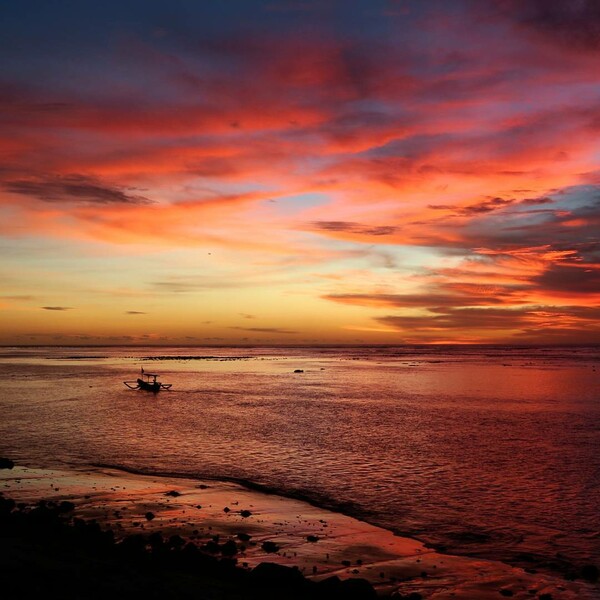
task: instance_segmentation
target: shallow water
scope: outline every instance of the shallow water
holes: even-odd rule
[[[536,561],[571,562],[578,565],[600,561],[600,380],[597,348],[390,347],[386,348],[254,348],[0,348],[0,453],[32,466],[103,463],[141,471],[243,479],[318,502],[459,553],[521,563],[526,552]],[[174,389],[156,394],[128,390],[121,381],[135,378],[141,366],[147,371],[157,371]]]

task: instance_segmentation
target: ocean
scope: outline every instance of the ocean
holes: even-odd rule
[[[425,542],[450,553],[500,560],[513,564],[563,570],[600,561],[600,347],[382,346],[277,348],[263,347],[0,347],[0,454],[32,468],[107,465],[137,472],[240,481],[340,511]],[[135,380],[141,370],[158,373],[173,388],[156,394],[128,389],[122,381]]]

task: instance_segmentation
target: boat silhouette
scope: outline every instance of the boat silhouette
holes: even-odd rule
[[[138,377],[136,381],[126,381],[122,382],[130,389],[139,389],[153,392],[157,392],[163,389],[167,390],[171,388],[172,384],[161,383],[158,379],[159,375],[154,373],[146,373],[142,367],[140,377]]]

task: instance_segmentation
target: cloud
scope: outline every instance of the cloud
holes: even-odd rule
[[[273,327],[265,327],[261,328],[253,327],[245,327],[233,326],[228,328],[230,329],[255,332],[262,333],[289,334],[297,334],[301,332],[281,328]]]
[[[330,294],[322,297],[325,299],[345,304],[364,306],[408,308],[423,307],[431,308],[448,307],[467,307],[484,305],[519,304],[524,302],[519,296],[518,287],[517,289],[495,285],[484,285],[455,283],[445,286],[448,293],[440,294],[430,288],[420,294],[385,294],[381,293],[361,294]]]
[[[519,24],[535,33],[549,44],[558,44],[566,48],[586,52],[594,52],[600,49],[600,7],[595,0],[580,0],[576,2],[564,2],[560,0],[501,0],[498,4],[506,15],[516,20]]]
[[[74,174],[63,176],[55,175],[43,176],[27,179],[5,181],[3,185],[6,190],[12,193],[33,197],[43,201],[52,203],[69,202],[80,202],[96,204],[147,204],[152,202],[143,196],[129,194],[122,189],[104,184],[97,179],[83,175]]]
[[[600,261],[594,268],[587,268],[576,265],[570,265],[554,264],[532,279],[532,283],[544,290],[561,292],[569,296],[593,294],[600,296]]]
[[[65,311],[72,310],[72,307],[54,306],[42,306],[44,307],[39,307],[44,310],[53,311]]]
[[[528,341],[540,343],[552,341],[561,341],[565,343],[576,343],[583,339],[589,342],[600,342],[600,309],[596,307],[574,307],[536,306],[538,307],[496,309],[490,308],[464,308],[460,309],[448,308],[429,315],[417,316],[400,316],[392,315],[375,318],[380,323],[394,328],[416,339],[420,335],[435,339],[443,338],[455,332],[459,335],[470,336],[474,339],[485,335],[506,341]],[[582,332],[588,331],[582,338]]]
[[[394,234],[397,230],[397,227],[385,225],[373,226],[361,224],[355,222],[341,221],[315,221],[310,224],[311,226],[319,230],[325,231],[354,233],[363,236],[386,236]]]
[[[126,311],[125,314],[132,315],[144,315],[148,313],[141,311],[140,311]]]

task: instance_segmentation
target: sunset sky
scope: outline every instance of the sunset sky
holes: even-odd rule
[[[111,2],[7,0],[0,6],[0,344],[130,344],[491,343],[600,343],[600,4],[593,0],[524,0],[304,1],[300,0],[128,1]]]

